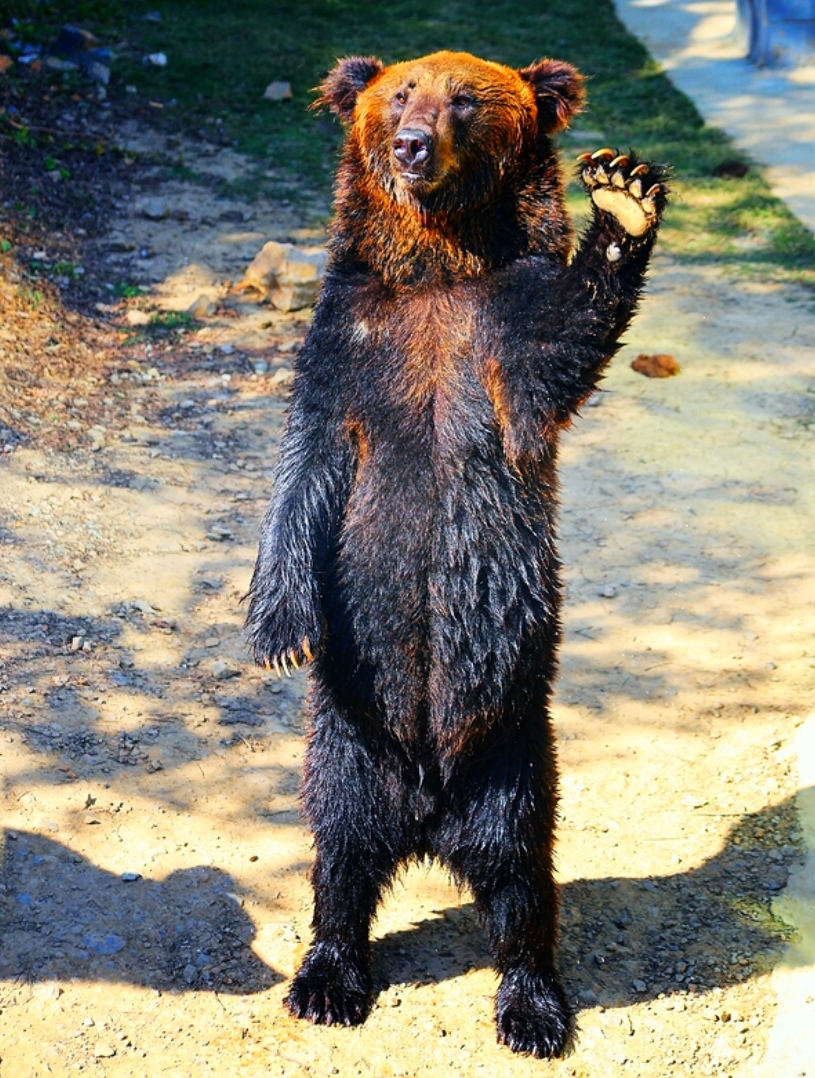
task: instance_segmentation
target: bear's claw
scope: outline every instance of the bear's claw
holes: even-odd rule
[[[326,943],[316,944],[295,977],[285,1000],[285,1006],[294,1017],[307,1019],[315,1024],[352,1026],[362,1023],[369,1014],[373,999],[373,988],[367,963],[362,955],[335,948]]]
[[[662,166],[644,162],[637,163],[633,154],[621,154],[607,147],[596,151],[579,155],[578,160],[582,179],[595,204],[599,209],[612,215],[630,236],[640,237],[656,226],[666,201],[666,171]]]
[[[264,666],[269,672],[273,671],[281,679],[284,673],[288,678],[292,676],[289,666],[299,670],[305,664],[312,661],[314,657],[308,637],[304,637],[299,646],[279,653],[271,657],[264,658]]]

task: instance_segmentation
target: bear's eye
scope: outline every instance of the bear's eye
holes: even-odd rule
[[[404,91],[400,91],[395,94],[394,98],[394,102],[402,107],[407,101],[407,93]]]
[[[466,111],[475,106],[475,100],[471,95],[463,93],[455,95],[452,99],[452,106],[459,111]]]

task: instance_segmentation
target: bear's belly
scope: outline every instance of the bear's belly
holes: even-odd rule
[[[537,636],[551,637],[557,622],[557,566],[553,548],[550,495],[541,476],[524,483],[506,465],[497,436],[489,446],[471,447],[465,455],[446,456],[438,451],[397,450],[392,441],[382,451],[371,450],[361,465],[347,508],[338,556],[337,575],[349,659],[371,672],[377,700],[397,736],[411,736],[427,725],[437,725],[433,714],[497,708],[510,686],[522,648]]]

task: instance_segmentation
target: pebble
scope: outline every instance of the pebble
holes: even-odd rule
[[[116,1048],[106,1042],[102,1042],[96,1046],[94,1053],[94,1057],[98,1059],[101,1058],[111,1058],[116,1056]]]
[[[617,597],[618,593],[617,589],[612,585],[605,585],[597,590],[597,595],[606,598],[613,598]]]
[[[187,312],[195,318],[200,320],[210,317],[215,314],[217,308],[215,303],[208,297],[202,294],[187,308]]]
[[[120,878],[124,882],[136,882],[142,878],[140,873],[131,871],[127,871],[122,873]]]
[[[274,81],[267,85],[263,95],[263,100],[278,102],[278,101],[289,100],[292,98],[292,90],[289,82],[278,81]]]
[[[635,979],[632,983],[634,990],[639,993],[643,993],[647,991],[647,984],[643,981],[639,979]]]
[[[210,667],[213,677],[217,680],[222,681],[237,677],[241,674],[240,670],[232,666],[228,663],[222,660],[215,660]]]
[[[281,386],[286,385],[292,382],[294,378],[294,373],[290,368],[282,367],[276,370],[271,377],[270,381],[272,386]]]

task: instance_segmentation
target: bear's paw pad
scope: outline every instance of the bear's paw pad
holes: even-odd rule
[[[619,154],[608,147],[591,153],[585,153],[578,158],[583,182],[598,208],[613,215],[626,232],[633,237],[641,237],[657,224],[666,200],[665,168],[652,163],[637,162],[633,155]]]
[[[341,956],[331,949],[316,948],[307,958],[294,980],[285,1001],[286,1008],[295,1017],[308,1019],[315,1024],[353,1026],[364,1022],[372,1006],[372,990],[370,977],[359,964]]]
[[[540,1058],[556,1058],[563,1055],[571,1037],[571,1019],[561,990],[552,979],[525,973],[506,974],[496,1001],[496,1021],[498,1041],[518,1053],[531,1055]]]

